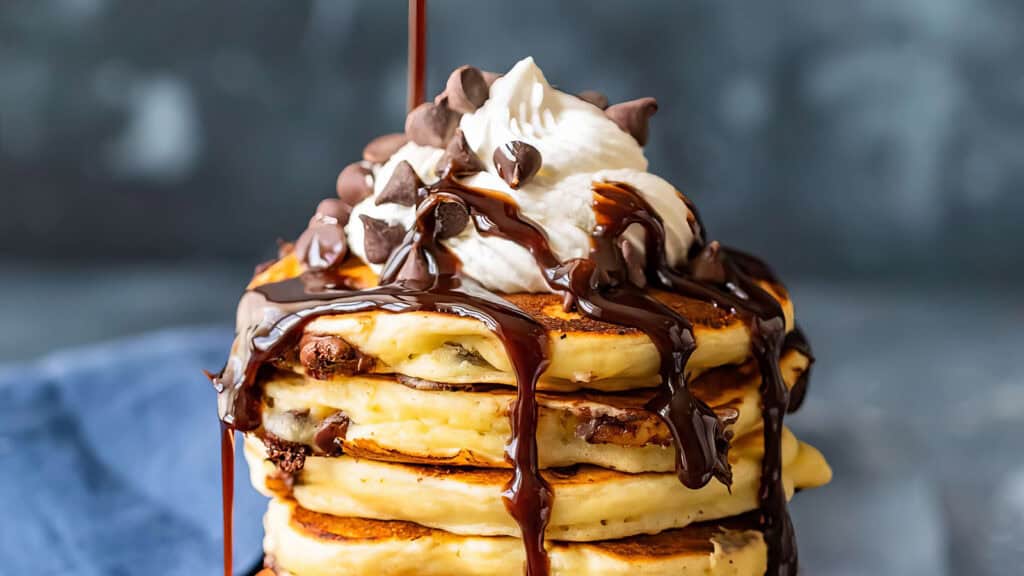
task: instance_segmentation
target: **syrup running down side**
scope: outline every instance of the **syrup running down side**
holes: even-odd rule
[[[222,486],[222,508],[224,552],[224,576],[232,576],[233,570],[233,532],[234,466],[235,448],[234,429],[222,422],[220,426]]]
[[[260,392],[256,374],[262,365],[284,354],[299,339],[303,327],[317,316],[377,310],[393,312],[433,311],[471,317],[485,323],[500,338],[514,367],[518,389],[507,453],[515,473],[503,496],[510,513],[520,526],[526,551],[526,574],[537,576],[550,572],[542,538],[551,510],[552,492],[538,471],[536,436],[536,382],[548,364],[547,333],[536,321],[506,301],[459,276],[459,261],[439,240],[438,215],[446,209],[464,210],[481,234],[503,237],[529,249],[550,287],[566,295],[566,305],[591,318],[641,329],[660,350],[662,389],[649,407],[669,425],[677,453],[677,471],[682,484],[695,489],[715,479],[729,485],[731,476],[727,458],[728,440],[724,427],[709,407],[689,393],[684,366],[696,346],[689,321],[645,292],[636,281],[708,301],[741,317],[749,326],[762,376],[765,453],[762,466],[761,520],[769,550],[769,574],[795,574],[796,550],[781,477],[781,429],[789,395],[777,366],[786,330],[780,304],[757,283],[772,278],[766,267],[752,257],[711,244],[701,247],[689,270],[674,270],[666,263],[662,221],[635,190],[624,184],[594,183],[594,203],[597,221],[590,258],[558,262],[541,228],[520,214],[515,204],[499,194],[469,188],[448,177],[422,190],[415,225],[385,265],[378,287],[358,292],[333,285],[328,274],[307,272],[300,277],[255,288],[242,298],[239,336],[225,369],[213,380],[220,394],[221,419],[241,431],[258,428]],[[633,275],[619,243],[624,232],[634,224],[644,228],[645,261]]]

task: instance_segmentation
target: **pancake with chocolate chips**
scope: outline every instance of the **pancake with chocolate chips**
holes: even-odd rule
[[[311,355],[305,363],[298,358],[289,359],[288,368],[322,379],[357,374],[354,358],[363,358],[366,372],[401,375],[442,383],[515,385],[515,375],[503,343],[484,322],[454,313],[424,312],[396,313],[380,310],[356,313],[322,315],[304,327],[303,336],[332,342],[339,359]],[[583,389],[610,391],[655,387],[659,381],[659,351],[649,337],[639,330],[590,319],[576,311],[566,312],[561,297],[554,294],[503,294],[502,298],[541,324],[549,332],[550,364],[537,385],[543,390],[568,391]],[[749,356],[750,342],[749,327],[735,316],[707,302],[669,292],[654,292],[653,296],[691,321],[697,345],[686,366],[689,373],[698,374],[714,367],[744,362]],[[346,286],[375,285],[373,270],[352,261],[335,273],[330,282]],[[252,289],[291,278],[302,270],[291,257],[286,257],[252,280]],[[792,305],[784,286],[765,282],[765,287],[778,299],[790,330],[793,326]]]
[[[267,496],[292,497],[304,508],[327,514],[386,520],[401,520],[464,535],[519,536],[519,530],[502,503],[501,494],[513,475],[511,471],[489,468],[423,466],[389,463],[347,456],[306,458],[302,469],[294,473],[290,488],[283,494],[275,480],[281,471],[267,458],[266,447],[254,436],[248,437],[245,448],[253,484]],[[694,522],[729,517],[756,509],[763,444],[758,433],[736,441],[730,451],[733,478],[730,488],[716,481],[695,490],[680,490],[674,473],[627,474],[591,466],[552,469],[542,473],[554,496],[546,537],[552,540],[587,541],[611,539],[683,527]],[[795,490],[820,486],[830,480],[831,472],[816,449],[797,441],[788,430],[783,433],[783,476],[788,496]],[[406,497],[414,492],[418,498]]]
[[[268,376],[264,384],[263,432],[281,440],[302,444],[320,455],[341,451],[359,457],[408,463],[508,467],[504,447],[511,432],[509,414],[516,395],[514,389],[492,385],[455,385],[386,376],[348,376],[326,381],[306,378],[284,371]],[[627,472],[670,472],[676,469],[670,434],[664,422],[645,407],[657,391],[651,389],[612,393],[538,394],[539,418],[537,432],[540,465],[545,468],[589,464]],[[691,384],[695,395],[714,409],[733,437],[742,437],[761,425],[760,375],[754,362],[738,366],[722,367],[706,372]],[[783,354],[780,366],[787,385],[792,387],[808,369],[808,358],[795,349]],[[324,422],[339,415],[345,417],[344,435],[331,435]]]
[[[381,576],[449,576],[456,574],[487,576],[519,576],[524,559],[521,541],[515,538],[457,535],[411,523],[326,515],[307,510],[291,501],[273,500],[265,518],[265,549],[273,558],[277,576],[336,576],[362,574]],[[607,576],[678,576],[683,573],[722,576],[746,576],[765,573],[766,547],[755,517],[742,517],[726,521],[695,524],[682,529],[609,541],[583,542],[551,542],[549,552],[552,576],[578,576],[583,574]]]

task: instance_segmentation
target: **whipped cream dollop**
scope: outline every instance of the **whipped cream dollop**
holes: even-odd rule
[[[596,222],[593,207],[593,182],[620,182],[633,186],[662,218],[665,230],[666,252],[670,265],[682,265],[694,238],[689,222],[690,213],[679,192],[667,181],[647,171],[648,163],[638,142],[605,115],[601,109],[577,97],[552,88],[532,58],[525,58],[491,85],[489,98],[477,111],[462,116],[459,125],[470,147],[483,162],[487,170],[459,180],[464,185],[505,194],[519,206],[521,213],[543,229],[555,254],[562,260],[589,257],[592,235]],[[462,233],[443,242],[462,261],[461,274],[496,292],[551,292],[529,250],[511,241],[479,234],[471,223]],[[398,150],[387,162],[374,168],[374,194],[356,205],[346,229],[351,251],[379,273],[381,266],[367,262],[364,245],[364,231],[361,214],[409,229],[415,221],[415,208],[393,203],[375,204],[399,162],[407,161],[425,183],[437,181],[435,167],[445,151],[411,142]],[[517,189],[512,189],[499,175],[492,161],[494,149],[514,140],[524,141],[539,150],[543,162],[537,175]],[[642,253],[642,231],[634,226],[625,236]]]

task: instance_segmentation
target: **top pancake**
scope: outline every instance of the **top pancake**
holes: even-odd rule
[[[515,385],[515,376],[502,342],[486,324],[468,317],[434,312],[396,312],[374,311],[318,317],[306,326],[303,334],[335,337],[366,359],[371,372],[403,375],[436,382],[460,384],[477,383]],[[564,311],[560,294],[513,294],[501,296],[547,328],[550,341],[550,365],[538,384],[542,390],[575,390],[583,388],[608,391],[653,387],[659,383],[660,355],[653,342],[640,330],[590,319],[578,313]],[[697,346],[686,367],[689,374],[698,374],[717,366],[740,363],[750,356],[750,328],[737,316],[710,303],[663,291],[651,291],[651,295],[681,314],[691,322]],[[376,285],[376,278],[369,268],[351,259],[336,272],[336,283],[361,290]],[[295,258],[289,254],[254,278],[249,288],[294,277],[303,271]],[[350,374],[352,369],[330,372],[344,363],[315,366],[300,363],[296,354],[291,365],[299,373],[314,369],[320,378]],[[788,330],[793,326],[792,305],[784,286],[764,283],[764,287],[776,297],[782,306]]]

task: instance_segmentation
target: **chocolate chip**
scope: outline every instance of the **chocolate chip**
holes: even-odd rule
[[[402,160],[395,168],[389,180],[375,201],[376,205],[388,203],[393,203],[405,206],[415,206],[417,202],[417,194],[423,183],[409,162]]]
[[[298,348],[298,359],[308,376],[316,379],[325,380],[335,375],[353,375],[367,372],[373,368],[374,362],[372,357],[364,355],[337,336],[327,335],[305,334],[300,340]]]
[[[360,215],[364,229],[364,252],[368,261],[374,264],[382,264],[386,262],[392,251],[404,240],[405,230],[402,226],[389,224],[385,221],[373,218],[366,215]]]
[[[603,93],[593,90],[586,90],[578,94],[577,97],[584,101],[589,103],[603,110],[608,108],[609,102],[608,98]]]
[[[498,173],[512,189],[517,189],[533,177],[541,167],[542,159],[538,150],[528,143],[516,140],[504,144],[496,148],[493,154],[493,161]]]
[[[464,114],[476,111],[489,98],[489,85],[485,79],[483,73],[476,67],[465,65],[454,70],[449,77],[444,92],[435,99],[435,103],[440,102],[443,98],[447,98],[447,102],[450,109]]]
[[[326,223],[314,223],[304,231],[295,244],[295,252],[300,261],[312,270],[324,270],[332,268],[340,264],[344,259],[347,253],[347,246],[344,231],[338,224]]]
[[[268,434],[264,439],[267,455],[267,459],[273,463],[282,472],[289,475],[298,473],[304,466],[306,457],[312,452],[307,446],[283,440]]]
[[[467,208],[461,202],[449,201],[438,203],[438,205],[435,209],[436,224],[435,229],[435,236],[440,239],[447,239],[458,235],[465,229],[469,221],[469,216]]]
[[[310,222],[310,226],[317,224],[333,224],[343,226],[347,223],[351,215],[352,207],[338,199],[329,198],[321,201],[318,205],[315,213]]]
[[[323,419],[318,426],[314,435],[314,443],[319,450],[329,456],[341,456],[343,453],[343,440],[345,439],[350,420],[343,412],[337,411]]]
[[[337,195],[346,204],[353,206],[373,194],[373,175],[369,163],[363,162],[356,162],[345,167],[338,176],[336,184]]]
[[[481,73],[483,77],[488,88],[492,85],[495,81],[503,76],[502,74],[484,70],[482,70]]]
[[[658,106],[655,98],[647,97],[616,104],[605,109],[605,114],[623,130],[633,136],[642,147],[647,143],[649,131],[648,125],[649,118],[657,112]]]
[[[449,141],[443,154],[436,167],[436,172],[444,177],[449,176],[462,177],[471,175],[485,170],[484,164],[470,147],[463,132],[459,128]]]
[[[456,129],[460,115],[450,109],[446,100],[442,99],[440,103],[423,103],[416,107],[406,118],[405,133],[412,142],[424,146],[443,147]]]
[[[640,288],[646,287],[647,281],[645,270],[645,258],[639,249],[626,239],[622,239],[620,243],[623,256],[626,266],[628,277],[631,283]]]
[[[304,368],[308,371],[322,372],[329,372],[330,368],[344,361],[355,357],[355,350],[346,342],[338,336],[305,334],[299,342],[299,359]]]
[[[691,261],[689,265],[691,273],[696,280],[716,284],[723,284],[727,281],[727,276],[724,262],[725,254],[721,252],[721,248],[718,241],[712,241],[704,247],[696,257]]]
[[[392,133],[377,137],[370,141],[363,150],[363,159],[366,161],[379,164],[386,162],[394,153],[409,141],[408,137],[403,133]]]

